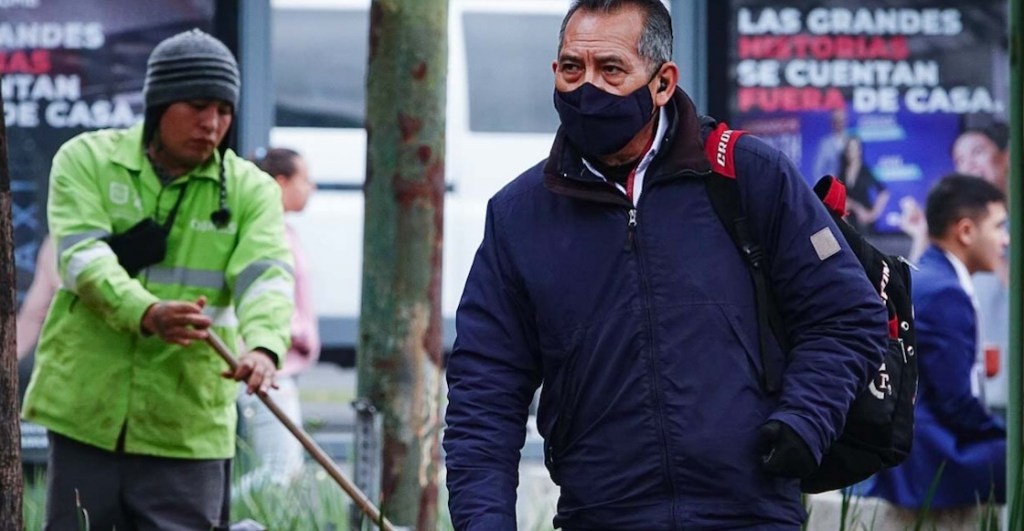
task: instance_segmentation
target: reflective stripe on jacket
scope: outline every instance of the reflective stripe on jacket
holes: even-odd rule
[[[48,212],[50,230],[56,244],[61,285],[41,334],[33,376],[24,405],[24,417],[71,438],[112,451],[124,425],[126,452],[178,458],[230,458],[234,453],[236,383],[219,375],[227,366],[204,341],[183,348],[140,333],[140,323],[146,308],[160,300],[194,301],[204,295],[217,333],[231,346],[263,347],[277,354],[281,362],[288,346],[294,291],[289,252],[286,246],[280,188],[266,174],[229,150],[223,155],[230,221],[223,229],[212,224],[210,214],[219,208],[219,153],[205,164],[162,187],[142,149],[141,124],[126,130],[106,130],[82,134],[66,143],[55,156],[50,177]],[[181,191],[185,194],[171,230],[165,259],[130,278],[103,237],[123,232],[148,215],[163,223]]]

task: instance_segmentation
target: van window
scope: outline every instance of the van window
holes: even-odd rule
[[[463,17],[466,45],[470,130],[477,132],[551,133],[558,128],[558,119],[552,104],[553,76],[550,66],[556,55],[558,36],[562,17],[557,15],[499,13],[466,13]]]
[[[286,127],[362,128],[365,122],[365,86],[369,25],[369,13],[364,10],[303,9],[274,9],[272,21],[272,58],[275,71],[275,125]]]
[[[272,21],[272,57],[275,70],[275,125],[281,127],[362,128],[365,122],[365,80],[367,64],[369,13],[365,10],[312,9],[274,9]],[[480,132],[550,133],[557,129],[558,120],[551,104],[553,81],[550,65],[556,54],[561,15],[498,13],[464,13],[463,18],[469,92],[470,130]]]

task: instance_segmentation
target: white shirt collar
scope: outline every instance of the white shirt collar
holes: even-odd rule
[[[659,117],[657,126],[655,136],[650,148],[641,160],[637,168],[637,173],[645,172],[647,168],[656,156],[659,151],[662,144],[668,128],[667,118],[667,114],[664,106],[659,109]]]
[[[965,265],[957,256],[950,252],[944,250],[943,252],[952,265],[957,275],[959,283],[964,290],[973,301],[975,298],[975,291],[973,281],[969,272]]]

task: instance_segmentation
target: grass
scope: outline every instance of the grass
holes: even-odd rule
[[[232,522],[249,518],[258,522],[268,529],[276,531],[324,531],[349,529],[349,508],[347,499],[341,490],[325,472],[311,466],[299,480],[289,485],[266,484],[233,498],[231,507]],[[45,504],[45,479],[41,473],[26,479],[23,502],[23,521],[26,530],[42,530]],[[86,511],[79,510],[79,531],[89,530]]]
[[[937,472],[930,485],[925,498],[924,503],[919,512],[917,521],[915,526],[914,531],[920,531],[924,523],[928,518],[928,512],[935,494],[938,488],[946,463],[944,460],[940,465]]]
[[[938,529],[972,529],[982,531],[1000,531],[1001,506],[995,502],[994,487],[986,499],[979,499],[973,507],[965,507],[962,511],[954,510],[933,510],[931,506],[941,478],[945,465],[941,465],[929,486],[922,507],[916,510],[888,512],[893,509],[888,507],[884,503],[874,504],[875,500],[854,494],[864,489],[849,488],[842,491],[837,516],[838,522],[826,517],[818,518],[813,529],[835,529],[839,531],[871,531],[880,529],[906,531],[934,531]],[[826,494],[822,504],[813,506],[819,509],[827,506],[830,494]],[[810,517],[802,529],[809,529]],[[811,507],[805,502],[809,515]],[[829,514],[829,510],[822,513]]]
[[[23,529],[28,530],[39,530],[43,528],[45,513],[45,473],[37,470],[32,477],[24,477],[23,488]],[[79,504],[76,491],[77,518],[78,522],[77,526],[79,531],[90,531],[88,511]]]
[[[26,530],[38,530],[43,528],[45,504],[45,477],[44,473],[40,471],[36,471],[33,476],[24,478],[23,505],[23,525]]]
[[[325,531],[349,529],[349,513],[347,499],[339,486],[314,462],[307,463],[295,481],[285,484],[268,481],[258,482],[244,489],[239,487],[241,477],[257,468],[258,464],[251,448],[244,439],[239,438],[236,456],[232,468],[232,480],[231,521],[236,522],[246,519],[254,520],[270,530],[293,531]]]
[[[348,501],[343,492],[326,473],[319,469],[310,468],[297,481],[287,485],[280,485],[269,482],[237,496],[232,500],[232,520],[237,521],[249,518],[258,522],[268,529],[286,531],[324,531],[349,529],[349,508]]]
[[[350,502],[337,484],[315,463],[308,463],[299,480],[287,485],[269,484],[259,485],[247,492],[235,492],[231,506],[232,521],[251,519],[274,531],[340,531],[349,529]],[[45,494],[43,473],[38,472],[25,481],[23,512],[25,530],[37,530],[42,528]],[[859,505],[862,498],[843,492],[838,531],[871,531],[876,528],[875,513],[868,520]],[[999,510],[990,494],[989,499],[979,504],[980,509],[976,529],[983,531],[999,531]],[[437,531],[454,531],[447,507],[447,495],[442,476],[438,504],[439,517]],[[913,526],[904,531],[929,531],[937,528],[937,523],[926,506],[919,513]],[[527,519],[532,521],[531,531],[551,530],[551,514],[546,510]],[[80,531],[88,531],[84,509],[80,514]],[[1018,499],[1010,508],[1015,515],[1020,507]],[[933,480],[930,492],[934,492],[939,480],[939,475]],[[377,528],[364,519],[362,529]],[[239,470],[234,473],[237,480],[244,471]],[[387,516],[387,506],[381,506],[382,512]]]
[[[251,519],[274,531],[348,531],[349,527],[350,501],[340,488],[316,463],[306,463],[303,473],[297,481],[287,485],[269,483],[256,485],[248,492],[241,492],[235,489],[231,505],[232,522]],[[45,479],[43,473],[37,473],[31,478],[26,478],[23,503],[25,530],[42,530],[45,500]],[[438,503],[438,531],[455,531],[447,507],[448,495],[441,476]],[[552,515],[545,511],[534,515],[532,531],[546,531],[552,529],[550,522]],[[232,472],[236,480],[244,474],[245,470],[239,467]],[[371,530],[377,528],[364,519],[363,529]],[[249,451],[240,447],[239,456],[243,461]],[[388,509],[385,503],[379,508],[386,517]],[[79,531],[87,531],[89,527],[83,525]]]

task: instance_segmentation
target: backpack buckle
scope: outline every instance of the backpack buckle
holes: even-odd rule
[[[741,251],[748,263],[754,268],[760,268],[763,255],[761,248],[757,245],[752,243],[748,243],[741,246]]]

